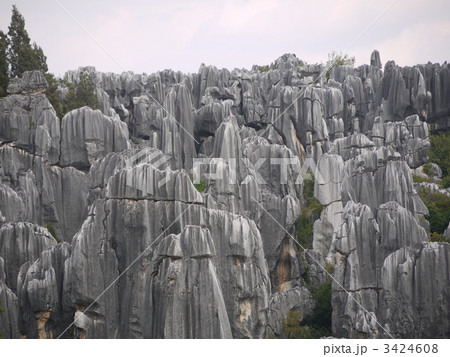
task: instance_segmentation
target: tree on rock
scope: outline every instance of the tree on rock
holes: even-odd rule
[[[98,98],[96,94],[96,88],[95,83],[92,77],[89,73],[84,72],[80,76],[80,82],[76,85],[75,94],[75,99],[74,108],[85,106],[89,106],[93,109],[100,109],[100,104]]]
[[[25,20],[15,5],[13,5],[11,21],[8,32],[9,42],[9,47],[7,53],[7,59],[9,63],[10,77],[17,77],[22,75],[24,71],[35,70],[40,70],[45,74],[48,70],[46,62],[46,57],[43,52],[42,48],[35,43],[30,44],[30,39],[25,28]]]
[[[0,97],[6,96],[6,92],[9,80],[8,75],[8,64],[6,55],[7,53],[8,42],[6,34],[1,31],[0,32]]]

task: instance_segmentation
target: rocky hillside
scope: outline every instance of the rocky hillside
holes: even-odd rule
[[[313,317],[319,303],[314,292],[331,280],[331,334],[337,337],[450,338],[450,244],[429,241],[428,210],[420,198],[411,173],[428,162],[429,131],[450,129],[450,64],[432,64],[402,67],[389,60],[382,69],[379,52],[374,51],[367,66],[337,66],[321,77],[322,65],[305,65],[294,55],[283,55],[269,67],[254,66],[251,70],[230,70],[202,65],[195,75],[166,70],[149,75],[101,73],[90,67],[67,72],[65,79],[76,84],[84,72],[94,77],[101,110],[80,107],[59,118],[46,96],[47,83],[41,72],[25,72],[22,78],[10,81],[7,97],[0,100],[0,334],[5,338],[128,338],[249,338],[284,337],[287,318],[295,312],[300,327]],[[312,219],[311,238],[302,229],[314,202],[318,215]],[[312,191],[307,193],[313,172],[315,179]],[[66,88],[62,85],[57,93],[64,98]]]

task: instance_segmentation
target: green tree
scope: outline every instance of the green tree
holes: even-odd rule
[[[430,162],[436,163],[442,170],[443,178],[450,175],[450,131],[446,131],[435,134],[431,134],[430,137],[431,149],[430,147],[429,158]]]
[[[298,311],[290,310],[286,318],[282,320],[282,329],[280,337],[283,338],[308,339],[317,339],[326,336],[331,336],[332,308],[331,300],[332,296],[331,279],[311,291],[311,295],[315,301],[315,307],[311,314],[305,318],[303,313]]]
[[[447,227],[450,220],[450,197],[443,193],[437,192],[431,192],[431,190],[427,188],[423,188],[418,191],[420,197],[429,210],[429,215],[427,218],[430,224],[430,231],[435,233],[442,234]]]
[[[46,91],[46,95],[48,99],[52,105],[55,110],[58,117],[61,118],[64,110],[63,109],[63,102],[61,98],[59,96],[57,90],[58,90],[59,80],[51,73],[46,73],[45,76],[46,80],[48,84],[48,87]]]
[[[6,54],[7,56],[8,40],[6,35],[4,32],[0,31],[0,97],[1,97],[5,96],[7,92],[7,88],[9,80],[8,75],[8,64]]]
[[[8,33],[9,43],[9,47],[7,51],[7,57],[9,64],[10,77],[21,76],[25,71],[34,70],[40,70],[45,73],[49,70],[46,63],[46,57],[43,52],[42,48],[35,43],[31,45],[29,36],[25,28],[25,20],[14,4],[13,4],[11,21]]]
[[[75,98],[74,102],[70,108],[70,110],[84,106],[88,106],[94,109],[100,109],[100,104],[97,97],[96,92],[96,87],[93,79],[91,75],[87,73],[82,73],[80,76],[80,80],[75,89]]]
[[[346,65],[354,65],[354,64],[356,60],[355,56],[350,56],[347,54],[340,52],[342,53],[338,53],[334,51],[328,54],[328,60],[325,66],[328,68],[326,75],[326,78],[329,79],[332,69],[337,66]]]
[[[92,76],[87,73],[81,73],[80,80],[76,85],[65,80],[55,77],[52,73],[47,73],[45,76],[48,83],[48,87],[46,93],[47,97],[55,110],[58,117],[61,118],[70,111],[87,105],[93,109],[100,109],[100,103],[96,94],[96,87]],[[64,86],[67,88],[67,92],[63,97],[58,91],[59,86]]]

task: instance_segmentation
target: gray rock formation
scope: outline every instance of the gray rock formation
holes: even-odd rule
[[[48,86],[48,84],[43,73],[39,71],[25,71],[22,76],[11,79],[7,88],[7,92],[11,94],[19,94],[21,93],[26,94],[36,92],[40,92],[44,91]]]
[[[332,330],[334,337],[449,337],[449,243],[430,243],[425,229],[427,209],[416,192],[424,186],[436,193],[440,188],[430,183],[413,184],[412,171],[419,176],[428,160],[429,130],[449,128],[449,64],[400,67],[388,60],[383,70],[379,52],[373,51],[369,65],[333,67],[328,77],[320,76],[324,66],[305,64],[293,54],[285,54],[268,66],[229,70],[202,65],[197,73],[189,74],[167,70],[152,74],[100,73],[90,66],[67,72],[64,79],[77,84],[84,72],[93,77],[101,109],[79,108],[58,119],[45,94],[47,84],[41,72],[28,72],[9,83],[9,96],[0,99],[0,306],[0,333],[7,338],[126,338],[260,338],[283,335],[283,320],[294,310],[305,320],[317,305],[310,292],[330,280],[323,267],[335,265],[332,292]],[[295,240],[301,237],[297,227],[313,193],[318,202],[319,218],[312,223],[312,238],[305,252]],[[314,192],[306,193],[304,180],[309,171],[315,175]],[[64,98],[68,91],[62,84],[56,93]],[[435,178],[442,174],[437,166],[432,166]]]
[[[450,329],[449,321],[450,313],[447,302],[449,294],[450,270],[448,262],[450,251],[450,245],[446,243],[437,243],[425,243],[417,248],[404,247],[389,255],[384,262],[381,273],[381,278],[383,290],[380,295],[379,319],[388,331],[381,331],[382,336],[387,336],[387,332],[397,338],[409,337],[424,338],[443,338],[449,335]],[[429,279],[431,274],[434,279]]]
[[[20,338],[18,320],[18,299],[16,295],[8,287],[5,282],[6,276],[4,270],[4,261],[2,257],[0,257],[0,335],[3,338]]]
[[[65,262],[69,258],[71,251],[71,245],[65,242],[48,248],[43,250],[39,258],[32,263],[29,261],[22,266],[18,278],[18,295],[20,300],[19,313],[19,325],[21,334],[29,338],[58,338],[70,324],[73,318],[73,310],[68,308],[66,293],[64,289],[65,271]]]
[[[94,111],[88,107],[84,107],[70,112],[62,118],[61,133],[61,154],[59,164],[62,166],[71,166],[83,169],[88,168],[93,164],[95,160],[102,158],[111,152],[123,151],[128,148],[128,131],[125,123],[121,122],[118,117],[107,117],[99,111]]]
[[[196,226],[186,226],[180,235],[170,235],[166,237],[159,243],[155,253],[153,272],[154,277],[151,283],[152,298],[149,308],[153,310],[153,318],[152,335],[157,338],[231,338],[232,334],[223,296],[213,261],[215,250],[209,230]],[[208,304],[203,303],[208,300]]]
[[[42,251],[49,247],[56,245],[56,242],[47,229],[30,223],[20,223],[8,223],[3,225],[0,229],[0,255],[5,260],[6,264],[4,268],[5,277],[5,283],[15,292],[17,292],[17,279],[21,266],[25,263],[29,261],[33,262],[39,258]]]

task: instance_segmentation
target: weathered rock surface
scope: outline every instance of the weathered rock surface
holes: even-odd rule
[[[281,335],[283,328],[281,322],[290,311],[298,311],[302,316],[306,316],[311,313],[314,307],[314,301],[312,298],[310,293],[306,287],[296,287],[296,288],[283,292],[278,292],[273,294],[269,302],[268,319],[268,326],[270,333],[277,335]]]
[[[100,73],[90,66],[67,72],[64,79],[76,84],[85,72],[93,77],[101,109],[79,108],[58,119],[44,92],[48,86],[41,72],[29,72],[10,82],[9,96],[0,99],[0,302],[5,311],[0,312],[0,332],[4,337],[77,338],[258,338],[283,335],[283,321],[293,309],[306,318],[316,306],[310,291],[330,279],[323,265],[334,266],[332,331],[335,337],[449,337],[449,244],[428,242],[424,217],[428,212],[415,190],[424,186],[437,190],[431,183],[413,184],[411,168],[417,175],[428,160],[429,130],[449,128],[449,64],[400,67],[390,60],[383,66],[378,51],[372,52],[369,66],[335,66],[328,75],[319,77],[323,65],[306,65],[293,54],[284,54],[269,66],[230,70],[202,65],[197,73],[189,74],[167,70],[152,74]],[[309,172],[315,175],[314,195],[321,207],[320,217],[312,223],[312,249],[304,250],[296,243],[298,222],[307,202],[303,180]],[[58,95],[67,95],[67,87],[59,86]],[[44,227],[62,241],[59,245]],[[433,166],[434,177],[441,173]]]
[[[5,263],[2,257],[0,257],[0,325],[0,335],[4,338],[20,338],[18,320],[18,300],[16,295],[8,287],[5,282],[6,276],[4,271],[4,267]]]
[[[386,331],[398,336],[402,333],[401,329],[390,327],[383,317],[383,308],[379,300],[379,296],[393,294],[408,295],[401,285],[393,285],[387,286],[382,277],[386,262],[393,256],[405,249],[419,249],[428,239],[426,232],[419,224],[410,211],[402,207],[397,202],[389,202],[380,206],[378,212],[378,217],[375,217],[368,206],[355,203],[351,201],[346,204],[343,215],[343,222],[334,245],[336,252],[336,263],[334,277],[337,281],[333,283],[333,305],[339,308],[333,310],[333,325],[334,333],[352,338],[363,336],[371,337],[386,336]],[[414,314],[415,307],[409,306],[408,314]],[[448,279],[448,267],[444,275]],[[384,292],[387,287],[392,292]],[[410,336],[420,337],[414,333]]]
[[[65,271],[65,262],[69,258],[71,251],[71,247],[69,243],[64,243],[49,247],[42,252],[39,258],[32,263],[29,261],[21,267],[18,279],[18,296],[20,297],[19,316],[20,333],[28,338],[58,338],[70,324],[73,317],[74,310],[68,308],[66,293],[64,289]]]
[[[155,253],[153,278],[151,284],[152,296],[150,308],[154,311],[152,335],[157,338],[231,338],[232,334],[222,292],[212,258],[215,254],[215,249],[209,230],[196,226],[186,226],[180,235],[170,235],[166,237],[159,243]],[[203,304],[206,300],[210,304]]]
[[[47,229],[30,223],[20,223],[10,223],[3,225],[0,229],[0,255],[5,260],[6,264],[4,268],[4,272],[6,277],[5,282],[14,292],[17,292],[17,279],[21,266],[28,261],[33,262],[38,259],[42,251],[49,247],[56,245],[56,242]]]
[[[8,93],[13,94],[19,94],[21,93],[26,94],[34,92],[43,91],[48,87],[48,84],[43,73],[39,71],[25,71],[22,76],[23,77],[17,78],[13,78],[9,83],[7,90]]]
[[[42,156],[52,164],[57,163],[59,159],[61,138],[59,120],[56,115],[55,111],[48,100],[43,93],[32,93],[28,94],[14,94],[0,100],[0,144],[11,143],[16,147],[26,150],[36,156]]]
[[[88,107],[84,107],[70,112],[62,118],[61,133],[61,155],[59,163],[62,166],[71,166],[83,169],[88,168],[92,165],[94,161],[105,156],[111,152],[123,151],[128,148],[128,133],[127,126],[116,117],[107,117],[99,111],[94,111]]]
[[[449,295],[450,271],[449,259],[450,253],[450,245],[446,243],[440,243],[432,242],[416,248],[404,247],[389,255],[384,262],[381,273],[382,289],[380,296],[379,319],[388,331],[380,331],[382,336],[387,336],[387,332],[397,338],[409,337],[422,338],[445,338],[450,333],[450,311],[447,303]]]

